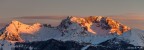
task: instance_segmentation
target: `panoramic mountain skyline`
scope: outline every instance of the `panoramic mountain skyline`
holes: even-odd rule
[[[139,29],[132,28],[116,20],[113,20],[112,18],[100,16],[90,16],[84,17],[72,16],[68,16],[70,17],[66,17],[63,19],[62,20],[58,26],[52,26],[48,24],[44,24],[36,23],[30,25],[19,21],[20,20],[14,20],[9,23],[0,30],[0,45],[0,49],[7,50],[21,50],[25,49],[30,50],[32,49],[37,50],[45,49],[46,50],[53,50],[57,49],[64,50],[72,50],[70,49],[79,50],[93,50],[93,49],[112,50],[116,49],[129,50],[133,49],[136,50],[143,50],[144,44],[144,31]],[[19,17],[22,18],[21,20],[25,18],[27,19],[32,18],[35,19],[40,17]],[[52,20],[52,17],[48,17],[42,16],[44,17],[40,19],[51,18]],[[55,16],[54,19],[56,19]],[[52,47],[57,47],[55,48]],[[61,16],[60,18],[62,18]],[[119,19],[121,19],[120,17]],[[131,19],[133,19],[132,17]],[[29,19],[31,20],[33,19]],[[72,44],[74,45],[71,45]],[[77,46],[79,47],[76,47]]]
[[[6,0],[0,0],[0,21],[0,27],[5,25],[15,19],[29,24],[37,22],[42,23],[51,24],[55,26],[59,24],[62,19],[60,17],[60,19],[56,16],[114,16],[111,18],[113,18],[131,27],[135,28],[142,29],[144,30],[144,26],[143,28],[144,22],[144,6],[141,5],[144,5],[144,0],[117,0],[119,1],[113,0],[42,0],[44,1],[38,0]],[[39,18],[35,17],[31,18],[31,16],[52,16],[56,18],[56,19],[49,17],[45,18],[41,17]],[[22,17],[25,16],[29,17],[29,19],[24,17],[26,19],[16,18],[18,17]],[[49,22],[44,22],[47,21]],[[45,20],[42,20],[43,19]]]
[[[144,4],[144,0],[0,0],[0,50],[144,50]]]
[[[39,23],[46,24],[51,24],[52,26],[56,26],[60,24],[61,20],[66,18],[68,16],[23,16],[19,17],[0,17],[0,21],[1,19],[0,24],[0,28],[1,28],[12,21],[13,20],[17,20],[27,24]],[[137,14],[129,14],[125,15],[115,15],[107,16],[122,23],[129,26],[130,27],[144,30],[144,26],[143,28],[144,24],[144,17]],[[83,17],[82,15],[81,17]]]

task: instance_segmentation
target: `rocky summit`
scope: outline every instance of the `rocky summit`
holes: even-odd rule
[[[72,17],[68,17],[67,20],[71,21],[68,23],[73,22],[74,22],[78,24],[82,27],[83,27],[88,31],[94,34],[96,34],[97,31],[93,31],[93,29],[91,29],[92,25],[99,27],[101,27],[103,29],[109,30],[108,29],[110,30],[109,33],[118,33],[116,34],[120,35],[125,32],[131,29],[130,28],[130,27],[127,26],[120,23],[119,22],[112,19],[108,17],[96,16],[82,17],[84,18],[80,17],[70,16]],[[97,29],[96,27],[95,29]],[[65,19],[65,21],[66,21],[66,20]]]
[[[79,17],[76,16],[68,16],[67,18],[63,19],[59,25],[55,27],[54,27],[49,24],[44,24],[36,23],[32,25],[25,24],[19,21],[15,20],[14,20],[0,30],[0,49],[2,48],[6,50],[8,50],[12,48],[16,50],[25,50],[29,49],[40,50],[61,50],[97,50],[95,49],[105,50],[109,49],[114,50],[112,49],[118,48],[124,50],[128,49],[128,50],[132,48],[133,49],[143,49],[144,43],[144,31],[139,29],[131,28],[119,22],[108,17],[98,16]],[[56,49],[53,49],[54,48]]]

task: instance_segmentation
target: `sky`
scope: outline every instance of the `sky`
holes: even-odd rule
[[[42,19],[19,19],[15,17],[32,16],[52,16],[56,18],[58,17],[56,16],[93,16],[97,15],[104,16],[118,16],[117,18],[115,17],[111,17],[123,23],[132,27],[136,27],[140,29],[144,29],[144,11],[144,0],[0,0],[0,25],[4,25],[14,19],[16,19],[26,23],[33,22],[49,23],[56,24],[54,23],[58,23],[61,21],[54,19],[56,20],[50,19],[52,18]],[[124,20],[125,19],[127,20]]]
[[[58,16],[60,15],[62,16],[69,15],[83,16],[88,15],[86,16],[93,15],[111,15],[131,13],[144,13],[144,5],[143,7],[144,3],[144,0],[0,0],[0,16],[5,17],[22,16],[41,16],[41,15],[45,16],[49,15],[53,16],[54,15]]]

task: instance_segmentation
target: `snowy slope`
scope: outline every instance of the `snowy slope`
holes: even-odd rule
[[[94,34],[88,31],[82,26],[75,22],[72,22],[70,17],[69,17],[65,19],[64,19],[58,27],[51,28],[49,27],[41,27],[37,33],[30,35],[25,34],[21,34],[22,39],[24,39],[26,41],[43,41],[48,40],[53,38],[54,39],[60,40],[63,41],[72,41],[70,40],[75,41],[82,43],[90,43],[94,45],[98,44],[109,39],[116,37],[116,35],[118,36],[119,35],[115,34],[110,33],[110,29],[103,29],[100,25],[98,28],[97,24],[99,23],[93,23],[93,25],[89,28],[91,29],[95,32],[97,33],[95,34]],[[98,21],[100,20],[102,19],[98,19]],[[106,26],[108,26],[107,24]]]
[[[135,45],[136,46],[144,46],[144,32],[142,30],[136,29],[131,29],[131,30],[125,33],[121,36],[117,37],[120,38],[130,43],[131,44]]]
[[[1,33],[0,39],[3,40],[4,39],[12,41],[22,41],[21,37],[20,36],[21,33],[32,34],[36,32],[40,29],[41,25],[38,23],[35,24],[31,26],[31,25],[24,24],[18,21],[15,20],[13,21],[7,26],[0,30],[2,31],[0,31]]]
[[[41,41],[45,41],[50,39],[54,39],[64,41],[75,41],[81,43],[90,43],[92,45],[96,46],[98,44],[113,38],[118,38],[130,43],[131,44],[135,45],[136,46],[144,46],[144,31],[136,29],[131,29],[128,27],[118,22],[108,18],[102,17],[97,17],[93,16],[95,17],[83,18],[76,18],[74,17],[72,21],[72,17],[69,17],[63,20],[59,26],[55,27],[51,27],[43,26],[43,24],[41,24],[37,23],[33,25],[29,25],[22,23],[18,21],[13,21],[7,26],[3,29],[1,31],[0,39],[5,40],[5,39],[11,42],[16,41],[20,42],[19,41],[21,40],[26,42]],[[15,40],[16,39],[18,40]]]
[[[42,27],[39,32],[35,34],[30,36],[31,35],[26,36],[24,35],[20,35],[23,37],[21,38],[25,40],[26,41],[30,41],[28,40],[35,41],[44,41],[49,39],[53,39],[51,38],[64,41],[71,41],[71,40],[80,42],[81,43],[85,42],[86,43],[98,44],[99,43],[107,40],[113,38],[113,35],[101,36],[95,35],[97,34],[92,34],[86,31],[83,31],[81,27],[80,28],[78,24],[73,24],[68,27],[71,27],[66,30],[61,30],[54,28],[50,28]]]

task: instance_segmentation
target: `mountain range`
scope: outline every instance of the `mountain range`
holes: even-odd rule
[[[0,30],[0,48],[4,50],[13,50],[11,49],[18,50],[132,50],[130,49],[137,50],[142,50],[144,45],[144,31],[135,28],[131,28],[119,22],[108,17],[98,16],[79,17],[76,16],[68,16],[67,18],[63,19],[59,25],[55,27],[54,27],[49,24],[44,24],[36,23],[32,25],[28,25],[16,20],[14,20],[8,24]]]

